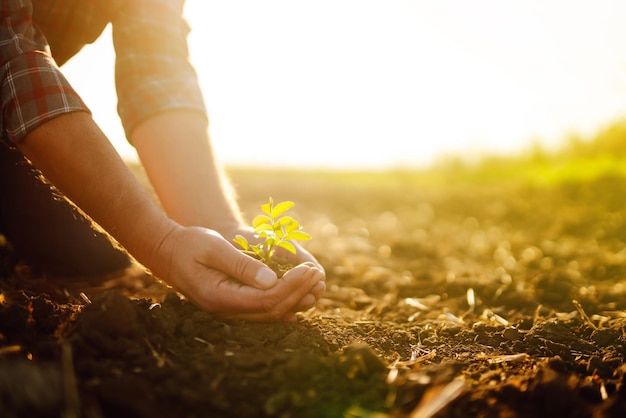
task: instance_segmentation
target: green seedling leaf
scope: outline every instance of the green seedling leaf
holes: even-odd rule
[[[258,215],[253,219],[252,224],[253,228],[256,230],[259,225],[268,224],[269,226],[272,222],[272,220],[269,216],[263,215]]]
[[[273,200],[270,196],[269,201],[269,203],[261,205],[261,208],[263,212],[269,216],[271,216],[273,205]]]
[[[295,205],[295,203],[290,201],[285,201],[279,203],[271,209],[271,211],[270,216],[275,219],[277,218],[285,212]]]
[[[238,244],[244,251],[248,251],[249,249],[249,244],[246,238],[240,235],[236,235],[235,239],[234,237],[234,242]]]
[[[258,225],[254,228],[256,233],[259,233],[265,231],[273,231],[274,229],[274,228],[271,224],[267,223],[263,223],[263,224]]]
[[[252,253],[256,256],[256,257],[262,260],[265,260],[266,256],[265,252],[263,249],[262,244],[257,244],[252,246],[251,247],[251,251],[248,251]]]
[[[257,238],[262,238],[267,239],[274,236],[273,230],[268,233],[268,231],[261,231],[256,234]]]
[[[312,238],[311,235],[303,231],[290,231],[284,238],[284,239],[289,240],[301,240],[299,241],[309,240]]]
[[[288,233],[292,232],[292,231],[300,229],[300,225],[295,219],[291,219],[291,222],[285,224],[283,229]]]
[[[253,229],[256,237],[262,240],[262,242],[252,245],[241,235],[237,235],[234,240],[242,248],[245,253],[255,256],[269,265],[275,252],[276,248],[282,248],[291,253],[296,255],[297,250],[292,241],[312,239],[310,235],[302,230],[299,222],[290,216],[283,216],[284,213],[295,205],[292,201],[279,202],[276,206],[271,196],[268,203],[261,205],[262,214],[255,216],[252,222]]]
[[[281,241],[277,246],[286,250],[292,253],[292,254],[296,254],[296,249],[294,245],[291,242],[287,241]]]
[[[283,216],[278,219],[277,220],[277,224],[281,225],[282,226],[286,226],[292,223],[296,222],[295,219],[290,216]]]

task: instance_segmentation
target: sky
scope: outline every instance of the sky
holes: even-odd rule
[[[423,167],[448,154],[467,156],[488,153],[512,153],[527,149],[535,141],[553,148],[573,134],[586,137],[626,115],[626,4],[623,0],[588,1],[568,0],[459,0],[437,1],[407,0],[266,0],[186,0],[185,15],[190,26],[189,47],[209,111],[211,137],[218,156],[224,165],[303,168],[350,168],[371,169]],[[127,144],[117,117],[113,76],[114,54],[108,29],[96,43],[86,47],[62,69],[93,111],[96,120],[125,159],[137,159],[133,149]]]

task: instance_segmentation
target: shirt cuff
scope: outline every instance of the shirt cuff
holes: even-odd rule
[[[127,138],[131,138],[132,131],[144,121],[157,114],[173,110],[195,110],[202,113],[206,116],[207,113],[201,91],[194,76],[187,78],[169,78],[136,80],[137,82],[133,88],[125,91],[123,96],[119,97],[118,106],[118,112]]]
[[[41,125],[54,118],[63,114],[78,111],[90,111],[62,74],[53,59],[43,52],[34,51],[20,55],[9,61],[1,69],[0,79],[2,83],[0,87],[1,107],[0,120],[3,131],[2,135],[13,143],[21,143],[28,134]]]

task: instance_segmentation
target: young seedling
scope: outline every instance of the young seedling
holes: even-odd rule
[[[292,217],[283,214],[295,205],[290,201],[286,201],[275,204],[271,196],[268,203],[261,205],[262,214],[257,215],[252,221],[255,237],[263,240],[257,244],[250,244],[246,238],[240,235],[235,236],[234,242],[242,248],[243,252],[259,259],[266,264],[270,265],[277,249],[282,248],[296,255],[296,249],[291,241],[299,241],[312,239],[310,235],[302,230],[301,224]]]

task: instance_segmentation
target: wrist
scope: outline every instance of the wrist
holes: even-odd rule
[[[126,249],[137,261],[150,270],[156,275],[160,276],[163,269],[162,265],[168,265],[169,261],[162,260],[161,248],[167,239],[180,225],[170,219],[157,208],[151,208],[151,210],[140,212],[131,227],[125,229],[124,233],[120,234],[119,241]]]

